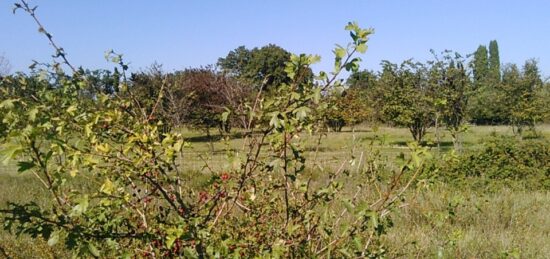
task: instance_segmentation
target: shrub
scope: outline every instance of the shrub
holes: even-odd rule
[[[487,188],[493,185],[499,185],[503,184],[512,187],[531,189],[550,189],[550,142],[546,139],[542,138],[536,139],[527,139],[521,140],[516,137],[506,136],[495,136],[483,142],[481,149],[470,151],[454,157],[441,165],[440,169],[444,177],[448,180],[458,183],[465,183],[469,181],[478,185],[483,185]]]

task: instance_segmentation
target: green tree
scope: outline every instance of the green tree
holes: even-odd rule
[[[485,84],[486,81],[489,73],[489,67],[488,54],[486,46],[482,45],[480,45],[476,51],[474,53],[472,64],[474,80],[475,84],[476,82],[476,87],[480,87],[481,85]]]
[[[376,85],[376,82],[378,78],[377,74],[373,71],[369,70],[363,70],[351,74],[348,78],[346,82],[347,85],[351,88],[357,88],[369,91],[373,89]]]
[[[497,41],[491,41],[490,48],[490,61],[488,59],[486,46],[480,45],[475,53],[471,64],[473,72],[473,91],[471,101],[467,111],[473,123],[480,124],[500,124],[507,123],[506,106],[500,84],[501,84],[500,65]]]
[[[492,40],[489,44],[489,63],[488,61],[489,67],[488,77],[491,81],[496,82],[500,82],[501,78],[500,60],[498,44],[496,40]]]
[[[236,77],[252,84],[258,89],[263,86],[270,88],[274,86],[278,86],[284,83],[289,83],[290,79],[287,75],[284,70],[286,62],[290,61],[290,53],[284,49],[274,44],[270,44],[259,48],[254,48],[250,50],[243,46],[241,46],[234,50],[230,51],[228,55],[224,58],[219,58],[218,63],[222,70]]]
[[[437,116],[441,116],[443,121],[451,133],[456,151],[461,148],[461,142],[460,135],[465,129],[463,124],[466,117],[469,98],[471,94],[471,84],[469,74],[465,66],[466,61],[460,54],[449,51],[444,51],[442,58],[436,57],[436,61],[432,62],[430,69],[430,83],[434,91],[435,105],[438,112]]]
[[[548,101],[541,99],[544,85],[541,79],[539,68],[536,60],[530,59],[524,63],[521,76],[518,81],[516,69],[507,74],[506,80],[504,83],[505,91],[507,94],[507,102],[510,107],[510,119],[517,133],[521,134],[524,127],[528,127],[532,130],[534,130],[535,125],[544,118],[545,104]]]
[[[382,96],[381,104],[382,110],[382,120],[397,126],[403,126],[408,128],[416,142],[421,143],[425,135],[428,128],[433,124],[435,112],[434,102],[432,90],[427,79],[428,74],[425,66],[420,63],[415,63],[408,59],[398,66],[387,61],[383,61],[383,71],[378,81]]]
[[[354,126],[367,120],[371,115],[371,107],[369,107],[367,97],[366,95],[367,91],[357,88],[345,89],[341,94],[335,92],[330,99],[330,107],[327,113],[327,124],[337,132],[341,131],[343,126],[351,126],[354,132]]]

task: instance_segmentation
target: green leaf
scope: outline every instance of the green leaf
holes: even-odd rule
[[[47,243],[49,246],[53,246],[58,243],[59,239],[59,234],[56,230],[55,232],[53,232],[51,236],[49,238],[47,242]]]
[[[358,26],[357,22],[347,22],[349,23],[345,26],[345,30],[355,30],[359,27]]]
[[[106,194],[111,195],[115,189],[115,185],[113,183],[110,179],[106,179],[100,188],[100,192],[102,192]]]
[[[231,112],[231,111],[226,108],[226,111],[221,114],[221,116],[222,122],[227,122],[227,120]]]
[[[334,49],[334,53],[336,56],[336,58],[341,59],[346,56],[347,51],[341,46],[337,45],[338,46]]]
[[[173,245],[176,239],[180,238],[183,234],[183,230],[178,228],[172,228],[167,230],[166,245],[170,249]]]
[[[75,114],[73,113],[77,110],[77,106],[76,105],[72,105],[68,107],[66,111],[67,111],[68,114],[73,115]]]
[[[36,167],[35,166],[34,162],[26,161],[21,161],[17,163],[18,167],[18,172],[20,173],[28,170],[34,168],[32,167]]]
[[[38,108],[34,107],[36,108],[34,108],[27,112],[30,121],[35,121],[36,119],[36,115],[37,115],[39,111],[38,112]]]
[[[18,100],[14,99],[7,99],[3,101],[0,104],[0,108],[12,109],[14,107],[14,103]]]
[[[272,112],[272,117],[269,123],[269,125],[274,127],[275,128],[280,128],[282,124],[281,125],[281,121],[278,117],[279,113],[278,112],[274,112],[273,114]]]
[[[99,257],[100,256],[100,252],[92,243],[88,243],[87,246],[88,250],[90,253],[91,254],[95,257]]]
[[[362,54],[366,52],[367,48],[367,45],[364,43],[357,45],[356,50],[360,53]]]
[[[23,149],[21,145],[10,143],[9,143],[2,146],[2,151],[1,149],[0,154],[2,154],[3,155],[2,162],[3,165],[7,165],[9,162],[11,160],[16,157],[18,153],[20,153]]]
[[[70,215],[71,216],[79,216],[87,210],[89,204],[88,197],[86,194],[85,196],[84,196],[78,200],[78,204],[73,207],[71,212]]]
[[[309,64],[313,64],[317,63],[321,61],[321,57],[318,55],[310,55],[309,58]]]
[[[297,108],[297,109],[292,112],[296,115],[296,117],[297,119],[302,120],[306,118],[307,118],[307,113],[310,112],[310,108],[304,106],[304,107]]]

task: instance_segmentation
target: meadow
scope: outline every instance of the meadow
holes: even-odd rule
[[[432,181],[407,190],[404,203],[397,208],[391,219],[393,224],[384,237],[389,258],[544,258],[550,254],[550,192],[544,189],[526,190],[497,184],[489,191],[481,188],[458,186],[446,182]],[[374,155],[388,166],[398,166],[399,160],[408,155],[407,143],[413,139],[407,129],[401,128],[360,126],[353,129],[346,128],[341,132],[327,132],[325,136],[313,135],[303,135],[301,140],[307,160],[312,169],[308,173],[322,180],[326,171],[334,170],[343,164],[351,170],[365,164]],[[207,139],[202,132],[185,129],[181,131],[191,146],[185,150],[180,158],[185,168],[185,173],[199,185],[208,178],[209,172],[223,170],[226,165],[226,150],[238,151],[243,148],[243,139],[235,129],[230,137]],[[44,205],[52,202],[43,187],[30,173],[18,174],[13,163],[0,167],[0,209],[8,202],[34,202]],[[25,235],[18,237],[0,229],[0,257],[15,258],[53,258],[69,256],[60,243],[52,247],[48,246],[45,240],[31,238]],[[478,149],[483,141],[495,135],[514,135],[510,126],[470,126],[463,138],[463,152]],[[426,143],[436,160],[451,151],[453,147],[449,132],[442,131],[440,147],[436,144],[433,128],[425,137]],[[550,126],[544,125],[537,128],[539,135],[545,138],[550,138]]]

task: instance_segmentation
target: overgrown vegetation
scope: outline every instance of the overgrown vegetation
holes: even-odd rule
[[[108,50],[105,58],[119,66],[113,70],[88,70],[74,66],[35,14],[36,8],[23,0],[14,6],[32,17],[54,49],[56,61],[51,64],[33,64],[31,73],[6,74],[0,81],[0,132],[2,160],[21,176],[1,175],[2,191],[1,219],[5,231],[19,236],[0,235],[0,255],[30,257],[40,254],[55,257],[177,257],[203,258],[248,257],[355,257],[368,258],[405,256],[470,257],[499,255],[504,257],[541,256],[546,252],[548,199],[550,184],[550,146],[544,132],[534,128],[548,116],[548,85],[541,80],[536,62],[528,60],[521,71],[511,64],[501,72],[497,42],[492,40],[488,50],[481,45],[470,62],[460,54],[446,51],[425,63],[408,60],[399,65],[385,61],[382,72],[359,71],[360,55],[366,52],[372,29],[364,29],[351,21],[345,28],[351,37],[349,44],[334,48],[334,71],[313,73],[311,67],[321,58],[314,55],[294,55],[275,45],[251,49],[241,46],[217,61],[222,71],[208,67],[166,73],[156,64],[146,71],[131,73],[122,55]],[[466,122],[510,123],[515,131],[510,136],[492,135],[473,144]],[[529,243],[496,245],[499,230],[538,240]],[[536,206],[533,219],[544,225],[528,224],[535,232],[524,232],[517,223],[529,206]],[[407,128],[415,142],[409,142],[404,135],[387,137],[392,130],[377,130],[380,124]],[[29,193],[6,197],[16,184],[28,189]],[[200,129],[206,136],[188,137],[184,128]],[[475,244],[474,235],[488,234],[490,243]],[[373,132],[366,134],[355,128],[365,129],[363,122],[371,122]],[[188,165],[199,158],[204,164],[198,171]],[[208,152],[188,152],[195,146],[208,147]],[[351,135],[342,143],[336,142],[349,128]],[[339,76],[344,71],[352,73],[346,83]],[[213,139],[211,129],[218,129],[221,139]],[[216,162],[205,156],[217,154],[223,158]],[[481,104],[484,98],[495,98],[491,105]],[[326,156],[333,156],[334,164],[327,163]],[[483,220],[479,212],[495,221]],[[482,229],[473,229],[472,220]]]

